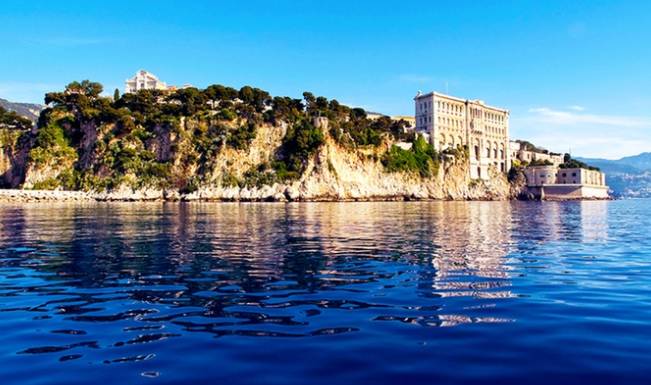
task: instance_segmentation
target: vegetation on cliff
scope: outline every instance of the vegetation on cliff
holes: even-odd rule
[[[419,135],[412,145],[411,149],[406,150],[394,145],[390,149],[382,158],[382,162],[388,171],[393,172],[418,172],[421,177],[429,177],[436,174],[438,171],[440,161],[439,156],[432,145],[426,142],[424,138]]]
[[[15,112],[7,110],[0,105],[0,129],[14,130],[19,131],[29,130],[32,126],[32,122],[28,119],[20,115]]]
[[[0,149],[4,152],[12,153],[16,151],[22,138],[23,140],[27,135],[32,126],[32,122],[28,119],[23,117],[12,111],[9,111],[0,106]]]
[[[45,101],[48,106],[41,114],[33,133],[28,132],[27,187],[51,189],[92,190],[111,190],[124,185],[136,188],[172,189],[182,192],[191,192],[202,186],[259,186],[299,179],[322,145],[330,138],[341,147],[349,150],[362,149],[372,151],[388,172],[412,172],[424,178],[436,175],[442,155],[437,153],[430,144],[404,131],[405,122],[383,117],[371,120],[363,109],[345,106],[336,101],[305,92],[302,99],[275,97],[260,89],[248,86],[237,89],[220,85],[212,85],[204,89],[185,88],[170,92],[147,90],[121,95],[117,92],[111,97],[102,97],[102,84],[86,81],[70,83],[63,91],[46,93]],[[276,133],[279,140],[268,155],[252,154],[246,159],[257,159],[245,164],[235,164],[242,154],[248,154],[261,128]],[[3,112],[2,118],[5,125],[20,127],[28,125]],[[414,141],[410,151],[388,145],[397,141]]]
[[[599,171],[601,170],[597,167],[592,166],[586,163],[576,159],[573,159],[570,154],[565,154],[564,159],[564,163],[559,166],[561,168],[582,168],[592,170]]]

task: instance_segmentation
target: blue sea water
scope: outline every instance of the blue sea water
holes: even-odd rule
[[[405,202],[383,203],[230,204],[0,204],[0,384],[347,384],[422,383],[577,384],[650,383],[651,370],[651,200],[624,200],[605,202]]]

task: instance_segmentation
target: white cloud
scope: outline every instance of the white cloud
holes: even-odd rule
[[[582,106],[578,105],[572,105],[567,108],[574,111],[578,111],[580,112],[585,110],[586,109]]]
[[[529,112],[534,114],[533,118],[545,123],[567,125],[583,123],[598,125],[606,125],[628,127],[640,127],[651,126],[651,118],[647,117],[608,115],[591,114],[558,110],[555,110],[547,107],[529,108]]]
[[[614,159],[651,150],[651,117],[643,116],[610,115],[586,113],[581,110],[569,107],[565,110],[555,109],[547,107],[538,107],[519,114],[513,110],[511,122],[511,137],[519,139],[526,139],[538,145],[557,152],[565,152],[571,149],[574,156],[599,157]]]

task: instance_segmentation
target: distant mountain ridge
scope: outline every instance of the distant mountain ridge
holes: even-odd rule
[[[41,111],[46,107],[40,104],[22,103],[12,102],[5,99],[0,98],[0,106],[9,111],[13,111],[29,119],[34,122],[37,121]]]
[[[613,191],[616,196],[625,197],[651,197],[651,152],[646,152],[638,155],[625,157],[617,160],[613,160],[594,158],[576,158],[589,164],[600,168],[606,175],[607,183]]]

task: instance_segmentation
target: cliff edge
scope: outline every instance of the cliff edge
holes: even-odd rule
[[[4,188],[21,189],[23,194],[0,194],[0,199],[15,199],[56,200],[56,191],[66,191],[66,199],[125,200],[225,200],[229,201],[406,200],[428,199],[447,200],[505,200],[516,196],[517,192],[504,174],[492,169],[487,180],[470,180],[468,150],[462,147],[439,153],[421,137],[405,131],[403,123],[389,118],[369,119],[363,109],[352,109],[331,100],[305,93],[303,100],[271,96],[264,91],[246,86],[239,90],[217,85],[201,90],[190,88],[168,93],[147,90],[125,95],[115,100],[100,96],[102,85],[85,81],[72,83],[63,91],[46,95],[47,106],[34,128],[13,124],[0,125],[0,172]],[[50,190],[48,194],[29,194],[30,190]]]

